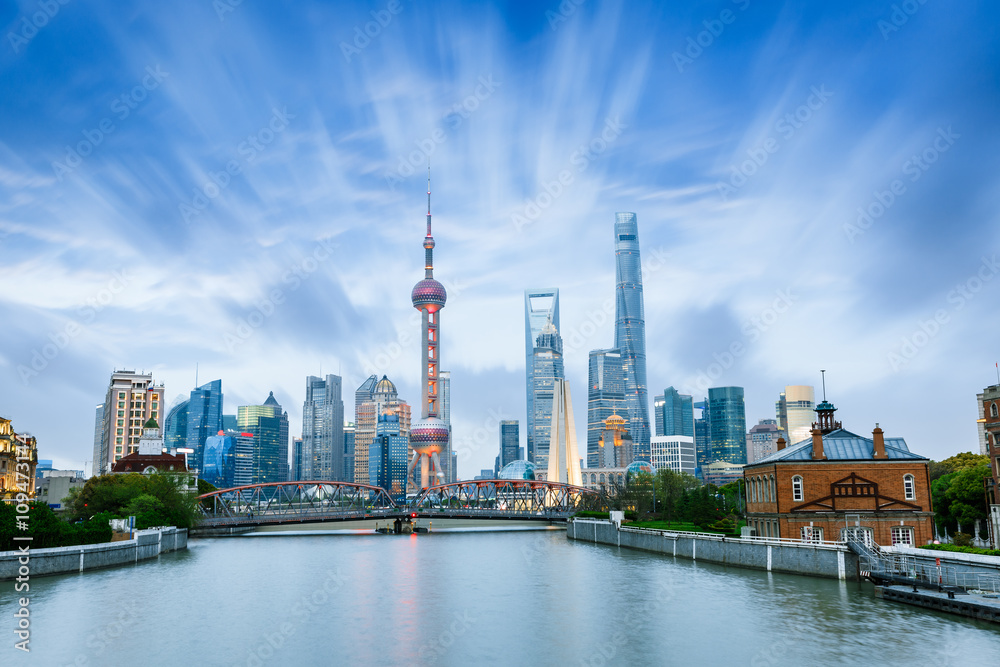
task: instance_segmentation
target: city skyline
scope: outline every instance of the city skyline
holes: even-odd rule
[[[688,46],[719,16],[717,7],[581,6],[563,17],[557,5],[439,8],[406,3],[364,48],[353,47],[354,31],[385,6],[310,7],[300,13],[243,3],[220,19],[212,8],[143,7],[126,31],[121,10],[70,4],[25,45],[0,54],[0,75],[9,93],[0,145],[0,243],[10,264],[1,292],[9,323],[0,336],[6,390],[0,413],[37,437],[45,457],[74,470],[93,457],[94,412],[115,369],[146,371],[166,387],[165,407],[194,389],[195,370],[225,381],[227,414],[273,391],[300,435],[304,376],[336,371],[348,389],[386,373],[414,403],[419,395],[418,324],[407,293],[423,269],[412,247],[427,159],[434,161],[441,283],[448,289],[447,363],[453,384],[452,433],[462,478],[493,464],[501,419],[525,419],[522,297],[535,284],[560,288],[566,376],[576,390],[577,441],[585,442],[587,351],[611,345],[614,326],[614,262],[608,243],[616,211],[635,211],[642,221],[647,377],[652,393],[670,385],[700,402],[710,387],[744,386],[747,424],[774,417],[774,399],[786,385],[819,385],[819,368],[828,369],[828,395],[850,423],[880,423],[935,459],[978,448],[976,394],[995,381],[995,351],[981,341],[997,327],[996,198],[998,45],[988,37],[994,9],[924,5],[899,30],[880,30],[891,9],[880,6],[788,7],[734,6],[735,21],[697,50]],[[933,422],[919,408],[930,397],[937,403]],[[21,17],[13,6],[3,19],[13,27]]]

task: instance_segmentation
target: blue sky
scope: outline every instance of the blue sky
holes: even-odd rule
[[[977,448],[975,393],[997,380],[1000,280],[999,11],[987,2],[762,3],[536,3],[326,2],[42,3],[30,1],[0,4],[0,248],[3,252],[0,413],[38,437],[41,456],[77,469],[91,456],[94,406],[102,400],[112,368],[151,370],[172,399],[192,389],[197,362],[202,381],[222,377],[227,412],[275,393],[299,433],[306,375],[340,371],[350,413],[353,391],[370,372],[388,373],[408,402],[418,403],[419,327],[408,293],[421,274],[426,161],[432,161],[436,275],[450,291],[443,317],[443,366],[453,372],[453,424],[462,477],[491,466],[498,447],[496,418],[524,418],[523,289],[558,286],[578,431],[585,442],[587,351],[613,342],[613,212],[637,212],[643,256],[650,396],[671,385],[702,393],[705,386],[745,386],[748,424],[773,415],[775,398],[786,384],[818,384],[821,367],[844,426],[865,435],[876,423],[932,459]]]

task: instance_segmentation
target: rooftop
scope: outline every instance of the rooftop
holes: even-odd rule
[[[874,460],[874,441],[870,438],[863,437],[841,428],[822,436],[823,442],[823,452],[828,460]],[[812,438],[810,437],[754,462],[751,466],[787,461],[812,461]],[[884,441],[887,458],[878,460],[929,460],[910,451],[903,438],[893,438],[885,437]]]

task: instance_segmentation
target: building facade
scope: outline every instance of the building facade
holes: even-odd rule
[[[747,487],[747,522],[759,535],[811,541],[835,541],[852,537],[885,546],[899,544],[916,546],[932,542],[934,535],[928,459],[910,452],[903,438],[886,438],[877,424],[869,439],[843,429],[833,418],[835,406],[825,401],[815,407],[818,419],[808,440],[788,446],[779,438],[777,453],[744,467],[744,477]]]
[[[355,426],[354,422],[346,422],[343,428],[344,438],[344,477],[346,481],[353,481],[355,477]]]
[[[671,386],[666,389],[660,398],[660,408],[657,417],[661,432],[657,435],[676,436],[686,436],[694,438],[694,421],[693,396],[679,393],[677,389]]]
[[[793,385],[785,387],[785,391],[780,394],[776,406],[777,427],[783,431],[788,444],[795,444],[810,438],[814,418],[815,400],[814,387],[805,385]]]
[[[587,467],[594,467],[598,465],[599,453],[598,444],[607,419],[612,415],[616,414],[628,421],[628,413],[625,404],[625,384],[623,360],[620,351],[616,349],[590,350],[589,357],[588,411],[587,426]]]
[[[499,425],[500,445],[498,464],[496,471],[499,475],[499,470],[511,463],[519,459],[520,447],[519,420],[501,420]]]
[[[397,415],[399,420],[400,435],[410,438],[411,414],[410,406],[399,399],[395,385],[384,374],[380,380],[374,375],[366,380],[356,392],[354,444],[354,483],[369,484],[370,448],[375,439],[379,415],[387,414]]]
[[[289,467],[288,463],[289,427],[287,414],[276,400],[272,391],[262,405],[238,406],[237,419],[240,432],[252,434],[254,449],[252,483],[279,482],[288,480]]]
[[[93,470],[95,475],[109,472],[114,463],[126,455],[136,451],[143,432],[143,425],[151,418],[159,422],[162,418],[161,412],[165,395],[163,384],[155,384],[151,374],[137,373],[133,371],[113,371],[103,405],[101,430],[102,436],[95,444],[93,456]]]
[[[563,359],[563,341],[553,322],[547,322],[536,340],[534,349],[532,379],[532,404],[533,412],[528,427],[530,433],[528,459],[536,464],[541,472],[547,470],[548,462],[548,455],[554,406],[554,387],[565,378]]]
[[[186,427],[186,447],[194,451],[189,463],[190,468],[196,472],[201,471],[205,441],[210,436],[216,433],[223,428],[222,420],[223,398],[221,378],[205,384],[191,391],[187,404]]]
[[[788,441],[787,435],[778,427],[777,420],[771,419],[761,419],[758,424],[751,428],[747,435],[747,463],[752,463],[776,452],[779,437]]]
[[[559,293],[558,288],[538,288],[525,290],[525,341],[526,363],[526,437],[528,460],[533,460],[535,445],[535,434],[533,428],[535,411],[533,403],[534,393],[534,355],[536,342],[546,324],[551,321],[556,330],[560,330]]]
[[[626,467],[598,467],[596,468],[588,468],[582,471],[580,486],[604,493],[612,493],[624,487],[626,479]]]
[[[732,464],[743,465],[747,462],[746,442],[746,423],[743,387],[718,387],[709,389],[708,396],[710,455],[710,462],[721,461]]]
[[[369,484],[382,487],[398,502],[405,501],[407,489],[407,454],[409,447],[409,438],[400,434],[400,420],[397,414],[385,413],[377,417],[376,436],[371,447],[369,459]]]
[[[696,468],[696,456],[694,438],[691,436],[677,435],[653,436],[651,444],[652,467],[657,470],[667,469],[680,473],[684,473],[694,476]]]
[[[175,404],[168,410],[164,425],[164,435],[165,445],[169,448],[183,448],[187,447],[187,423],[189,399],[182,399],[179,397],[175,400]]]
[[[618,415],[613,414],[606,419],[598,441],[598,454],[596,458],[596,465],[590,466],[595,468],[602,467],[606,468],[617,467],[626,468],[635,458],[634,444],[625,419]]]
[[[33,436],[26,434],[18,434],[13,429],[11,420],[0,418],[0,501],[13,501],[20,492],[34,497],[36,490],[36,468],[38,463],[37,442]]]
[[[616,262],[616,318],[614,347],[622,352],[625,379],[626,407],[628,412],[629,426],[638,459],[648,461],[650,456],[650,427],[648,389],[646,378],[646,356],[642,278],[642,273],[636,213],[618,211],[614,227]]]
[[[303,405],[301,460],[301,471],[302,479],[322,481],[347,481],[344,472],[344,444],[343,440],[344,408],[342,397],[342,380],[338,375],[328,374],[323,378],[312,376],[306,377],[306,396]]]
[[[220,430],[217,434],[206,439],[203,461],[203,469],[200,477],[218,488],[229,488],[252,484],[253,476],[254,437],[251,433]]]
[[[982,428],[982,436],[985,452],[989,459],[992,477],[986,480],[986,491],[989,504],[989,517],[988,521],[991,540],[995,549],[1000,549],[1000,384],[985,387],[983,392],[977,396],[979,405],[980,419],[977,423]]]

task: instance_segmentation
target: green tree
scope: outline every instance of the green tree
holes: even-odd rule
[[[971,532],[976,521],[986,519],[988,511],[984,491],[983,480],[991,475],[988,463],[984,462],[974,466],[961,468],[937,478],[931,483],[932,498],[938,526],[951,531],[957,530],[959,523],[966,530]]]
[[[989,457],[984,455],[974,454],[970,452],[962,452],[939,462],[933,461],[930,462],[930,477],[932,482],[947,474],[970,468],[975,468],[983,464],[989,464]]]
[[[154,525],[172,525],[188,529],[195,525],[198,514],[195,494],[181,488],[181,476],[168,473],[146,474],[130,473],[105,475],[90,478],[82,489],[75,489],[68,500],[69,514],[72,519],[87,519],[96,514],[107,512],[121,517],[133,515],[126,513],[126,509],[138,496],[147,495],[155,497],[163,506],[157,510],[160,519]],[[141,506],[148,509],[148,505]]]
[[[655,479],[656,498],[658,511],[667,521],[671,521],[682,518],[679,511],[680,502],[683,494],[698,487],[701,483],[693,476],[686,473],[680,473],[664,468],[657,471]]]

